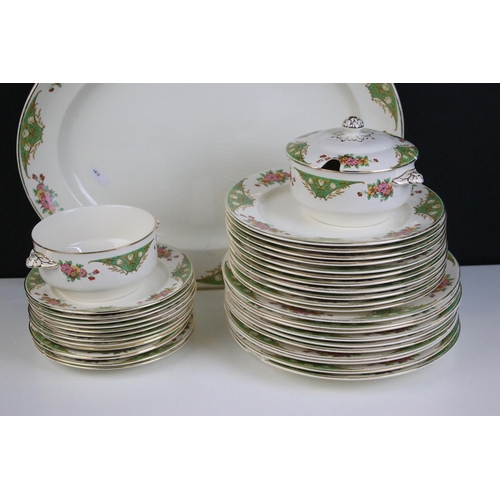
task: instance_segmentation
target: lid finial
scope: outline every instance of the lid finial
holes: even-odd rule
[[[363,120],[355,116],[351,116],[347,118],[346,118],[342,124],[343,128],[355,129],[359,129],[364,127],[364,123]]]

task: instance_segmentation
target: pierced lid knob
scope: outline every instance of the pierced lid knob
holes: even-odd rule
[[[355,129],[359,129],[364,127],[364,123],[363,120],[355,116],[350,116],[343,121],[342,125],[344,128]]]

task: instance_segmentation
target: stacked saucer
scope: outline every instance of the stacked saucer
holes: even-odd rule
[[[315,221],[292,197],[289,174],[281,170],[258,173],[242,180],[229,191],[226,203],[229,250],[222,267],[226,285],[225,304],[230,332],[240,345],[263,360],[281,368],[305,375],[335,379],[378,378],[407,372],[425,365],[437,359],[450,349],[459,335],[458,307],[461,294],[458,264],[447,248],[445,209],[442,200],[430,189],[423,185],[413,186],[409,201],[394,211],[386,221],[370,227],[338,227]]]
[[[49,358],[62,364],[79,368],[104,370],[124,368],[145,364],[162,358],[182,347],[189,339],[193,330],[193,301],[196,285],[192,265],[183,253],[166,245],[157,243],[158,261],[155,269],[143,279],[135,290],[126,296],[112,300],[96,302],[73,300],[61,290],[47,284],[42,278],[38,269],[32,269],[26,278],[25,289],[29,304],[29,328],[36,347]]]

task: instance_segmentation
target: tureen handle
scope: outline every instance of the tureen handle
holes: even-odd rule
[[[59,267],[59,263],[55,262],[44,255],[34,250],[31,250],[30,254],[26,261],[26,266],[29,268],[40,268],[53,269]]]
[[[410,169],[398,177],[392,179],[392,185],[397,186],[395,185],[419,184],[423,184],[424,180],[422,175],[414,168]]]

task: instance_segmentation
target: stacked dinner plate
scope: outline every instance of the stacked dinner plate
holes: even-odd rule
[[[414,186],[409,201],[391,214],[389,219],[379,225],[363,228],[336,227],[313,220],[292,197],[289,184],[289,173],[270,170],[244,178],[229,191],[226,203],[229,249],[222,267],[226,286],[225,304],[229,328],[236,341],[245,349],[269,364],[300,374],[331,379],[361,379],[387,377],[420,368],[444,355],[456,343],[460,328],[458,310],[461,294],[458,264],[447,248],[445,207],[438,195],[424,185]]]
[[[33,269],[26,278],[25,289],[29,304],[30,331],[36,347],[48,357],[62,364],[80,368],[108,370],[136,366],[160,359],[182,347],[189,339],[193,330],[193,300],[196,284],[191,263],[183,253],[166,245],[158,244],[158,263],[155,269],[141,281],[137,289],[128,295],[108,302],[77,302],[65,296],[63,291],[54,288],[44,282],[37,269]]]

